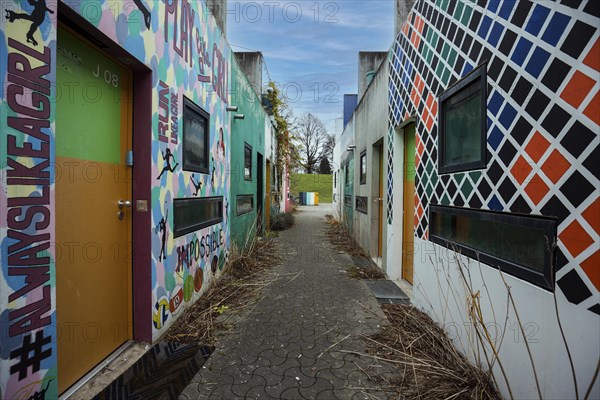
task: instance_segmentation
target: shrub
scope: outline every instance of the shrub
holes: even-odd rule
[[[271,220],[270,224],[271,230],[278,231],[287,229],[295,224],[295,218],[291,212],[287,212],[283,213],[279,212],[271,216]]]

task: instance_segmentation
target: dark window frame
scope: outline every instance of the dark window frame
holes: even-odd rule
[[[557,239],[557,229],[558,223],[556,218],[534,215],[502,212],[437,205],[429,205],[429,216],[430,225],[429,234],[429,240],[445,247],[454,246],[464,255],[507,273],[542,288],[554,292],[554,280],[555,272],[551,269],[556,265],[555,258],[555,252],[544,251],[544,261],[543,272],[539,272],[529,267],[476,249],[464,244],[454,242],[436,234],[434,212],[445,212],[451,215],[473,217],[484,217],[484,219],[492,222],[544,230],[548,241],[553,244]]]
[[[345,181],[344,183],[344,187],[346,187],[350,186],[350,178],[349,167],[349,163],[346,163],[344,167],[344,177]]]
[[[487,148],[487,63],[483,63],[453,85],[446,89],[443,93],[439,95],[438,102],[438,170],[439,174],[443,174],[481,169],[485,168],[487,164],[487,156],[486,152]],[[481,139],[479,159],[475,161],[452,165],[447,165],[444,158],[445,150],[445,138],[448,136],[445,131],[444,117],[445,113],[444,102],[456,95],[471,85],[478,85],[480,93],[480,102],[481,120],[480,129]]]
[[[205,111],[191,100],[184,96],[183,125],[183,137],[182,166],[182,170],[208,174],[209,170],[210,125],[210,114]],[[204,147],[204,159],[205,157],[204,165],[198,165],[197,163],[191,162],[186,158],[186,143],[189,143],[188,138],[190,133],[187,131],[185,122],[191,112],[192,117],[197,119],[201,118],[205,120]]]
[[[223,196],[215,196],[211,197],[177,198],[173,200],[173,237],[179,237],[200,230],[204,228],[218,224],[223,222]],[[186,205],[183,203],[197,203],[192,206],[197,207],[203,205],[199,203],[211,203],[216,202],[221,203],[218,207],[218,216],[208,220],[204,221],[182,228],[178,227],[176,215],[178,205]]]
[[[243,172],[245,181],[252,181],[252,158],[253,160],[252,153],[253,151],[252,146],[245,142],[244,143],[244,168]],[[249,167],[248,165],[249,174],[250,175],[246,176],[247,156],[247,151],[249,151]]]
[[[366,149],[360,153],[359,163],[360,161],[360,177],[359,182],[360,180],[360,185],[362,185],[366,184],[367,178],[367,168],[368,170],[367,163],[367,158]],[[364,172],[363,169],[363,159],[364,161]]]
[[[236,216],[240,216],[248,214],[253,212],[255,208],[254,207],[254,194],[239,194],[237,195],[236,196]],[[239,201],[241,198],[250,199],[251,201],[251,209],[247,211],[240,212],[238,207]]]
[[[355,209],[356,211],[364,214],[368,214],[368,197],[364,196],[355,196]],[[360,207],[358,202],[364,203],[364,208],[362,207],[362,203]]]

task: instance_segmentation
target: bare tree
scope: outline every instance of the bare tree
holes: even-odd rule
[[[318,117],[311,113],[305,113],[298,122],[297,132],[296,136],[300,146],[300,153],[302,157],[303,164],[302,164],[307,174],[311,174],[317,171],[317,165],[321,158],[322,152],[322,147],[326,140],[327,136],[326,129],[323,123]]]
[[[322,147],[322,152],[321,157],[327,159],[328,163],[330,167],[334,165],[333,162],[333,155],[335,144],[335,136],[333,135],[326,135],[326,137]]]

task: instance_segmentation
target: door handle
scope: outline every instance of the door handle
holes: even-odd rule
[[[127,200],[119,200],[117,204],[119,209],[123,209],[124,207],[126,208],[130,208],[132,204],[131,201]]]

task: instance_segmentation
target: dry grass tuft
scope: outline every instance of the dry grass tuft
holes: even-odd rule
[[[261,291],[276,280],[267,276],[267,270],[280,263],[281,259],[272,238],[264,241],[256,241],[250,244],[245,251],[240,254],[233,254],[230,258],[227,269],[223,275],[208,291],[177,320],[164,336],[163,340],[181,343],[192,343],[213,344],[219,335],[230,328],[233,324],[233,319],[249,305],[255,303]]]
[[[368,258],[368,256],[360,246],[349,233],[344,226],[331,215],[326,215],[328,226],[325,234],[336,250],[347,252],[351,257]]]
[[[346,271],[351,278],[358,279],[375,280],[382,279],[386,278],[385,274],[380,268],[375,265],[372,265],[368,267],[363,267],[356,265],[351,265],[346,268]]]
[[[389,398],[420,399],[500,399],[489,373],[471,363],[454,346],[444,330],[435,323],[428,315],[412,306],[397,304],[386,304],[381,306],[391,323],[379,333],[366,339],[368,343],[367,350],[368,356],[380,360],[384,359],[398,366],[398,375],[388,382]]]

